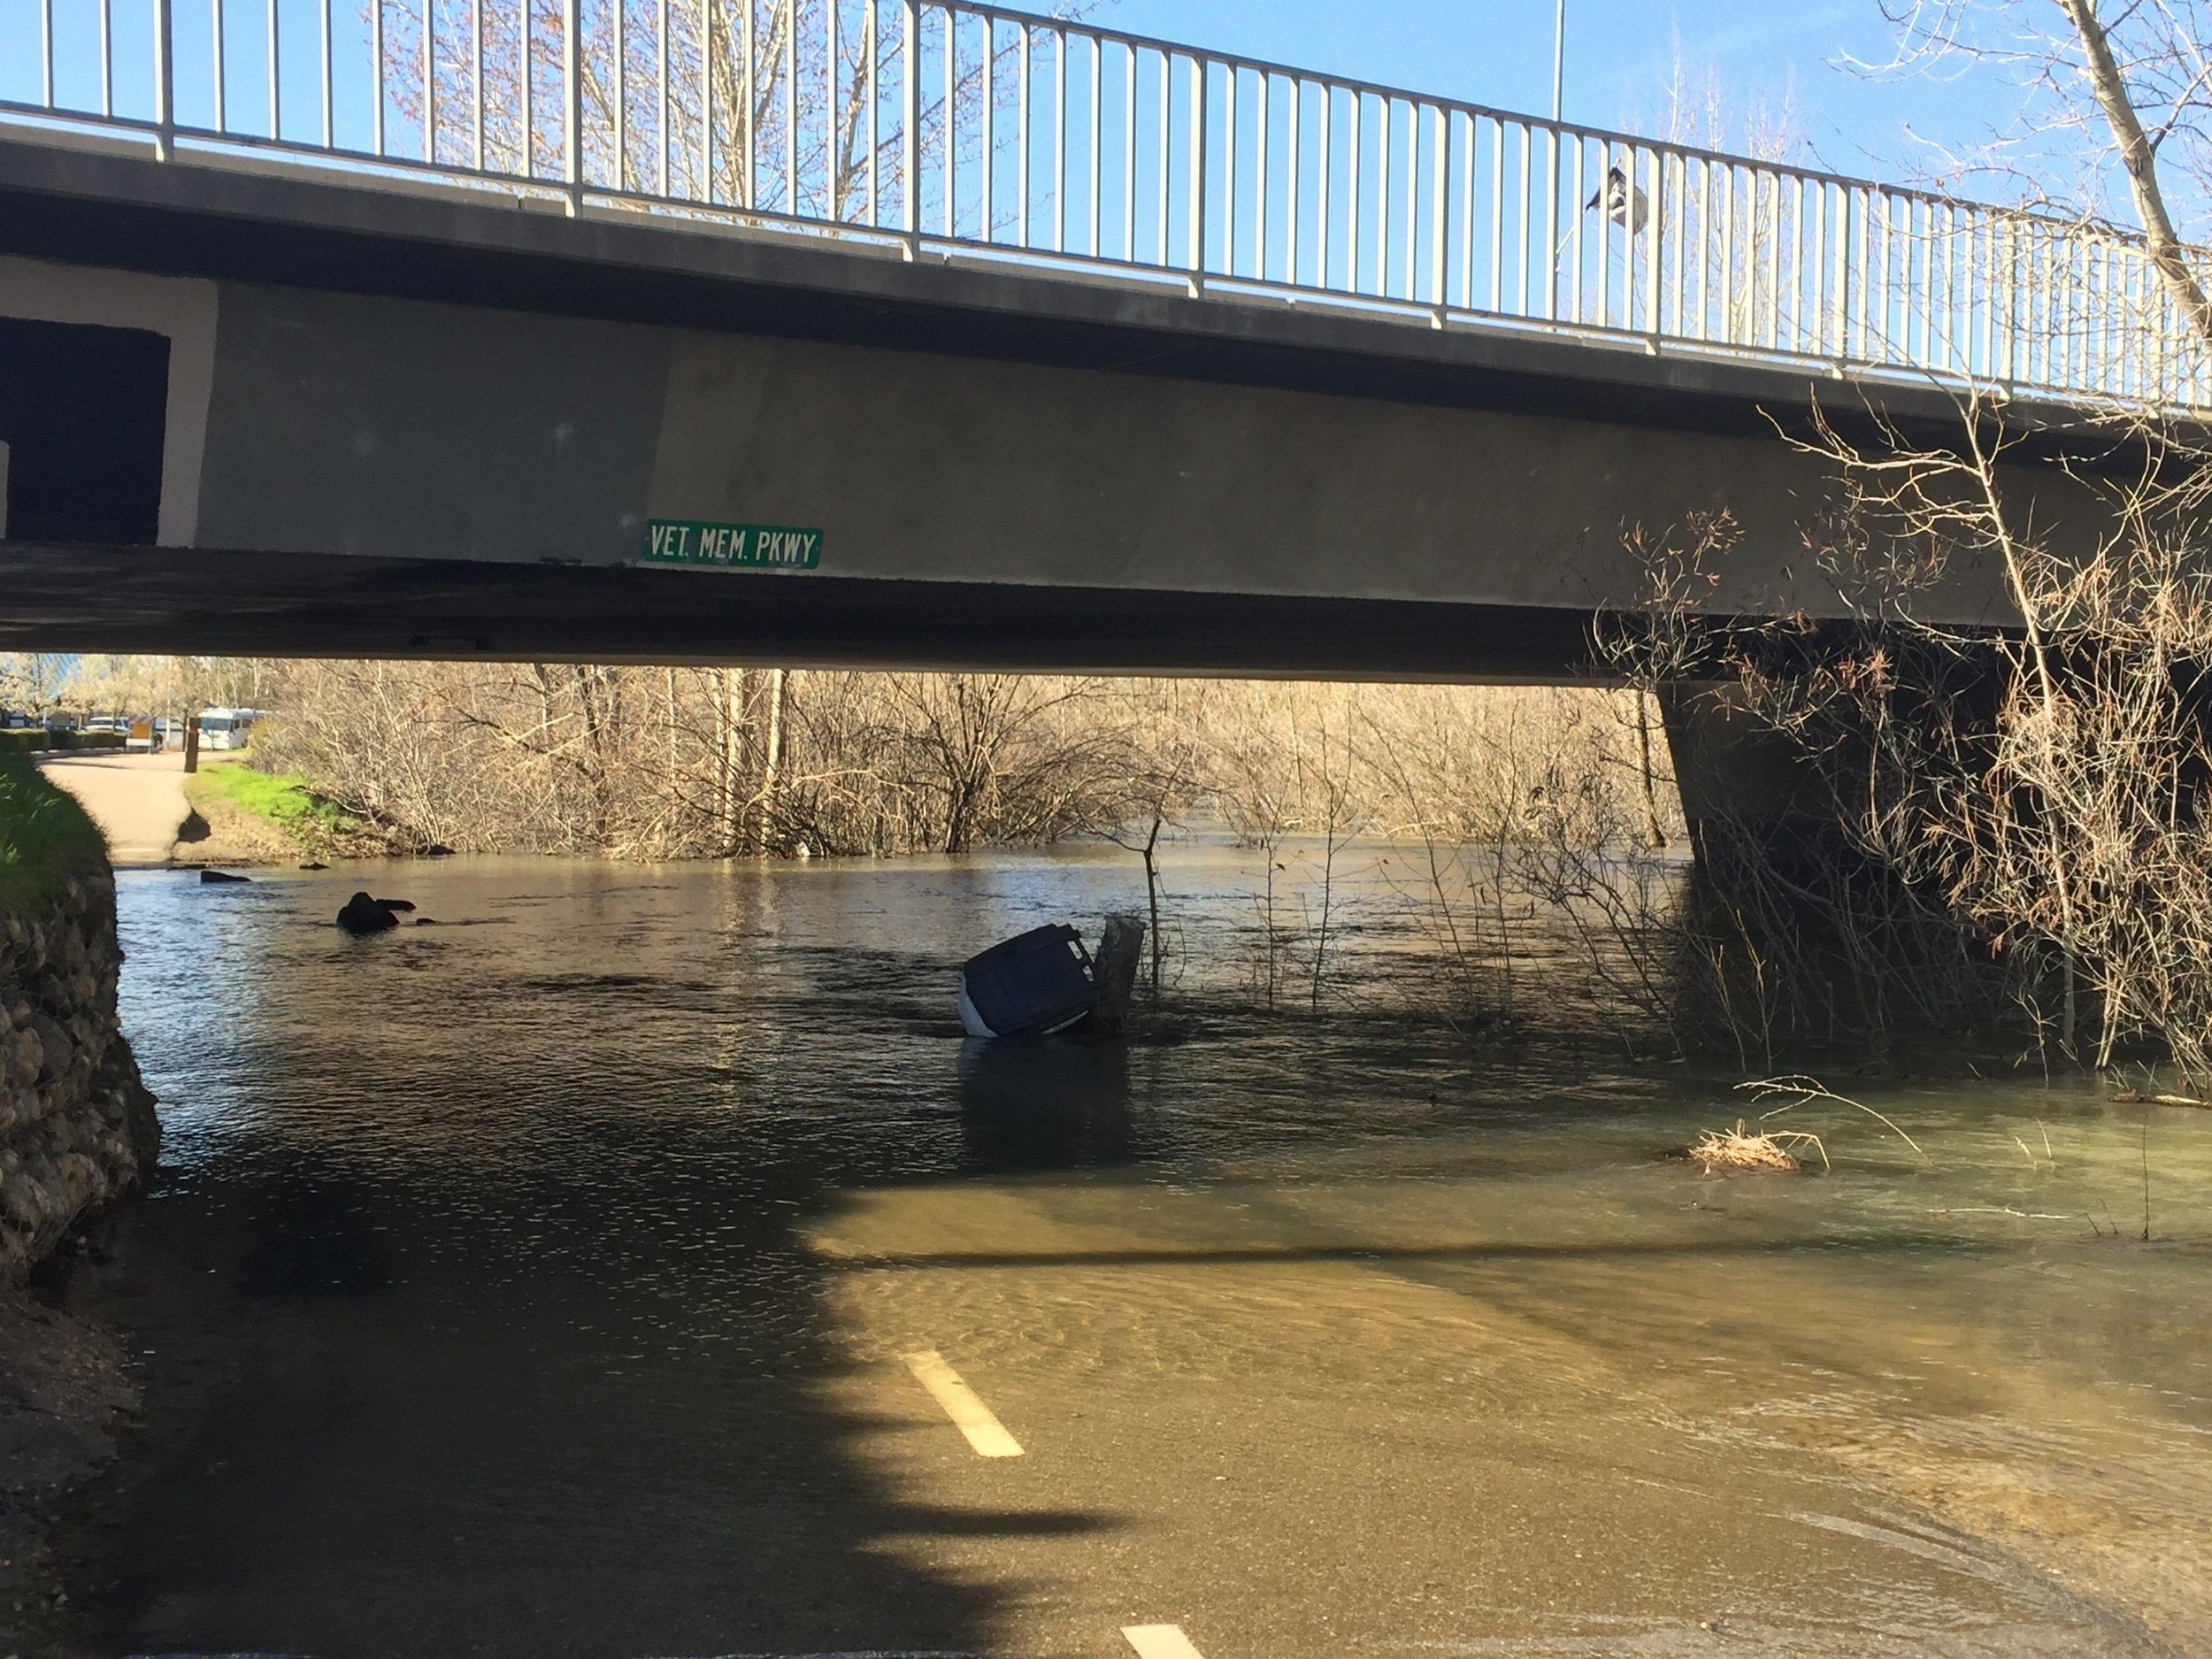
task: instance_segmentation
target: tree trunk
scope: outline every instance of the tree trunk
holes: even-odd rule
[[[677,696],[677,670],[672,666],[664,671],[664,717],[667,747],[664,799],[661,809],[661,839],[664,856],[674,853],[676,840],[676,804],[679,795],[679,763]]]
[[[1159,921],[1159,886],[1156,858],[1156,849],[1164,820],[1164,814],[1156,812],[1142,855],[1146,874],[1150,928],[1150,997],[1156,1013],[1161,995],[1163,956]]]
[[[2157,146],[2145,132],[2094,0],[2057,0],[2084,47],[2085,77],[2114,137],[2144,231],[2147,257],[2170,297],[2204,343],[2212,344],[2212,303],[2190,268],[2185,248],[2173,224],[2157,169]]]
[[[787,677],[786,670],[780,667],[769,671],[764,761],[754,840],[757,849],[766,851],[770,830],[775,820],[782,757]]]
[[[1668,844],[1661,822],[1656,800],[1651,735],[1647,693],[1640,687],[1635,692],[1642,795],[1647,820],[1647,838],[1654,850],[1664,850]]]
[[[733,855],[741,849],[743,829],[741,775],[745,705],[744,672],[734,669],[722,670],[722,694],[718,710],[721,727],[720,776],[721,789],[720,813],[725,855]]]
[[[610,725],[617,718],[600,668],[586,665],[576,670],[576,681],[582,714],[594,813],[592,836],[596,850],[605,852],[613,841],[614,817],[610,760],[614,747]]]

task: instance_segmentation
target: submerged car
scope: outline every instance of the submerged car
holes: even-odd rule
[[[963,1026],[970,1035],[983,1038],[1049,1033],[1064,1030],[1087,1016],[1104,995],[1092,958],[1075,927],[1063,924],[1041,926],[996,945],[965,962],[961,971],[958,1003]]]

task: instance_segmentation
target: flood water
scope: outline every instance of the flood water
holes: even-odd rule
[[[1406,1013],[1410,964],[1380,947],[1349,954],[1323,1014],[1253,1004],[1252,860],[1187,849],[1169,868],[1178,1027],[1136,1046],[964,1043],[952,1011],[954,964],[1020,927],[1141,902],[1133,860],[1105,853],[739,869],[472,860],[268,875],[234,888],[156,872],[121,880],[127,1024],[167,1124],[161,1178],[71,1295],[127,1333],[150,1401],[142,1432],[72,1519],[65,1653],[438,1655],[973,1655],[1127,1659],[1126,1626],[1173,1625],[1204,1659],[1466,1655],[2212,1654],[2212,1114],[2116,1106],[2081,1082],[1827,1080],[1894,1118],[1925,1154],[1848,1110],[1793,1116],[1824,1139],[1832,1174],[1708,1179],[1655,1154],[1747,1114],[1727,1073],[1620,1064],[1601,1041],[1487,1046]],[[1023,1449],[981,1457],[906,1360],[936,1353]],[[438,926],[349,941],[329,921],[356,887],[411,897]],[[1535,965],[1522,994],[1573,1026]]]

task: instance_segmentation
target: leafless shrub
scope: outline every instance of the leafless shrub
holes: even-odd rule
[[[636,856],[962,851],[989,842],[1044,843],[1118,822],[1126,787],[1124,745],[1102,682],[992,676],[905,676],[611,668],[585,664],[294,664],[281,698],[282,718],[257,745],[263,764],[307,772],[340,803],[378,822],[403,828],[416,844]]]

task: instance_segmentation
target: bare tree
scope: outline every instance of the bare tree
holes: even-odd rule
[[[58,709],[68,678],[71,659],[63,655],[32,653],[0,653],[0,702],[18,705],[26,712],[42,718]]]
[[[1205,733],[1212,687],[1198,681],[1141,682],[1130,700],[1133,707],[1120,744],[1127,775],[1119,790],[1124,817],[1103,830],[1109,840],[1139,854],[1145,872],[1148,922],[1148,989],[1156,1010],[1161,998],[1165,947],[1161,910],[1162,883],[1159,853],[1164,832],[1189,810],[1205,785]]]

